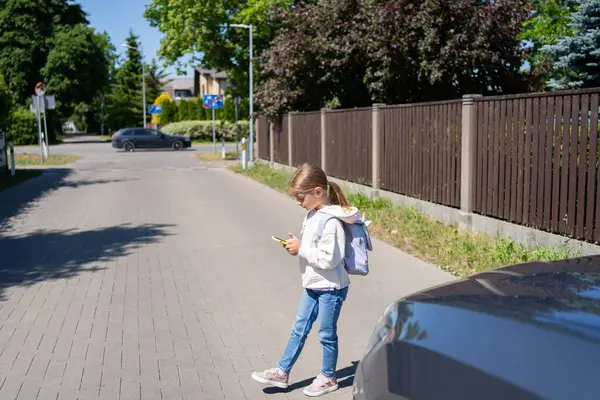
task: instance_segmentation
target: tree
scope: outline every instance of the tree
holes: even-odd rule
[[[147,98],[154,99],[158,98],[163,92],[164,82],[167,75],[164,69],[160,67],[155,59],[152,59],[152,63],[146,66],[146,82]]]
[[[196,118],[199,120],[206,120],[206,111],[203,106],[203,101],[202,97],[198,97],[197,101],[197,114]]]
[[[56,131],[61,130],[62,120],[77,111],[78,115],[85,120],[85,124],[95,126],[102,119],[99,105],[103,104],[109,76],[112,71],[114,60],[114,50],[107,35],[96,33],[93,29],[88,27],[86,16],[79,5],[70,0],[2,0],[0,6],[0,71],[4,76],[12,94],[15,105],[23,106],[27,109],[35,84],[40,81],[47,80],[49,93],[56,95],[57,109],[48,114],[48,124],[50,140],[54,139]]]
[[[553,71],[560,76],[549,81],[548,86],[555,90],[576,88],[595,87],[600,86],[600,0],[582,0],[578,11],[573,14],[572,22],[573,36],[563,38],[553,45],[544,46],[541,51],[553,60]]]
[[[163,108],[160,120],[161,124],[176,122],[177,107],[174,101],[169,99],[170,100],[167,100],[162,103],[163,107]]]
[[[510,93],[528,90],[530,76],[520,72],[523,54],[518,38],[524,21],[529,15],[529,4],[527,0],[515,0],[475,2],[471,0],[416,2],[408,0],[323,0],[315,4],[309,4],[282,11],[275,15],[278,20],[279,30],[270,47],[260,56],[260,68],[264,75],[257,91],[257,99],[262,113],[273,117],[289,110],[314,110],[330,105],[345,107],[365,106],[375,102],[393,103],[437,100],[455,98],[466,93]]]
[[[226,121],[235,121],[234,100],[231,96],[226,96],[225,95],[224,100],[223,119]]]
[[[190,120],[197,120],[198,110],[197,101],[193,100],[188,100],[190,101],[186,101],[186,102],[188,106],[188,110],[187,119]]]
[[[248,68],[238,68],[249,64],[248,29],[228,28],[232,23],[252,24],[254,28],[254,54],[260,54],[270,43],[277,31],[277,22],[273,17],[274,10],[281,8],[289,8],[303,2],[295,0],[253,0],[249,1],[227,0],[152,0],[146,8],[144,16],[152,26],[158,28],[164,35],[159,53],[166,63],[175,64],[179,67],[202,64],[206,67],[227,72],[229,81],[235,86],[236,94],[244,96],[248,93]],[[257,81],[261,78],[257,70],[255,77]]]
[[[13,101],[12,96],[4,79],[0,73],[0,128],[6,132],[7,127],[9,123],[9,119],[13,106]]]
[[[279,20],[279,33],[270,46],[261,56],[259,67],[264,76],[257,90],[257,101],[263,113],[270,116],[274,116],[290,110],[313,110],[318,109],[339,95],[342,104],[349,107],[369,102],[369,95],[362,79],[364,75],[366,58],[361,48],[361,42],[355,30],[362,25],[360,21],[365,17],[359,0],[329,0],[318,3],[300,6],[290,10],[280,10],[274,17]]]
[[[46,64],[48,54],[52,48],[51,40],[61,29],[87,23],[86,17],[79,4],[73,4],[67,0],[2,0],[0,4],[0,60],[0,68],[17,102],[23,105],[31,95],[35,84],[42,80],[42,70]],[[77,62],[72,67],[79,68],[81,63]]]
[[[531,68],[540,78],[539,89],[543,89],[548,79],[554,77],[550,68],[550,60],[547,54],[543,54],[541,50],[543,46],[555,44],[558,40],[564,37],[572,36],[573,30],[570,24],[572,14],[578,9],[579,2],[574,0],[533,0],[531,16],[523,25],[523,30],[519,38],[527,42],[525,57]]]
[[[181,99],[178,104],[177,107],[177,121],[185,121],[189,119],[188,104],[187,100]]]
[[[373,101],[400,102],[439,100],[458,97],[467,93],[492,94],[521,92],[528,89],[528,76],[521,73],[523,53],[518,37],[522,29],[522,24],[529,17],[530,5],[528,0],[515,0],[476,2],[465,0],[415,3],[407,0],[397,1],[380,1],[367,12],[367,23],[358,30],[363,38],[368,59],[366,79]]]
[[[109,119],[108,120],[111,127],[116,130],[125,127],[141,126],[143,124],[142,77],[142,58],[138,47],[138,38],[131,31],[126,41],[128,46],[126,59],[117,69],[115,78],[110,93],[107,97]]]
[[[102,94],[109,81],[111,59],[110,52],[114,50],[106,34],[97,34],[94,29],[82,24],[71,26],[58,27],[54,37],[50,40],[51,49],[48,54],[46,64],[41,72],[48,86],[48,91],[56,96],[58,110],[62,117],[69,117],[79,104],[91,104],[98,96]],[[73,68],[74,60],[85,60],[85,62],[78,62],[77,68]]]

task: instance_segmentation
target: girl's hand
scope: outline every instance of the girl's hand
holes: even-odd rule
[[[287,242],[288,243],[285,247],[289,254],[294,256],[298,255],[301,243],[299,239],[293,234],[292,233],[288,233],[288,234],[290,238]]]

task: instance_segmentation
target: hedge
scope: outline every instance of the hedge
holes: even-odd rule
[[[38,143],[39,139],[38,137],[36,116],[29,109],[21,107],[22,108],[15,108],[11,113],[8,119],[8,125],[6,130],[7,142],[12,141],[16,145],[29,145]]]
[[[202,140],[212,140],[213,134],[212,121],[182,121],[180,122],[176,122],[165,125],[161,130],[167,134],[190,137],[191,139]],[[224,136],[226,141],[235,141],[235,123],[224,121],[215,121],[216,131],[216,136],[217,140],[221,140],[222,135]],[[239,129],[238,138],[240,140],[244,137],[249,138],[249,121],[239,121],[238,124]]]

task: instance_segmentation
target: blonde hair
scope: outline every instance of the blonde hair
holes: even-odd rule
[[[310,192],[318,187],[322,188],[327,194],[329,203],[333,205],[339,205],[343,207],[349,207],[348,203],[340,187],[336,183],[328,181],[327,176],[321,168],[313,164],[303,163],[296,171],[289,181],[289,187],[292,195],[305,194]]]

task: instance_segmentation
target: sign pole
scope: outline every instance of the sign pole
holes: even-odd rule
[[[236,153],[236,159],[239,159],[238,140],[238,111],[239,97],[236,97],[234,102],[235,104],[235,133]]]
[[[42,135],[41,119],[40,112],[40,97],[39,95],[35,97],[37,102],[36,105],[36,113],[38,129],[38,135],[40,150],[40,163],[43,164],[44,160],[43,142]]]
[[[14,146],[12,141],[7,145],[9,145],[10,157],[10,164],[11,176],[15,177],[15,167],[14,150]]]
[[[213,134],[214,151],[215,155],[217,152],[216,137],[215,118],[215,110],[216,109],[212,108],[212,116]]]
[[[40,163],[43,164],[44,162],[44,156],[47,151],[45,148],[45,140],[42,134],[41,117],[41,112],[42,106],[41,102],[43,101],[45,107],[45,101],[44,97],[46,89],[46,86],[44,82],[38,82],[35,87],[36,106],[36,110],[38,129],[39,140],[40,150]],[[44,125],[45,123],[45,114],[44,116]]]
[[[46,115],[47,113],[45,105],[45,100],[42,96],[43,117],[44,129],[44,140],[45,138],[44,148],[45,158],[48,159],[49,155],[49,135],[48,133]]]

